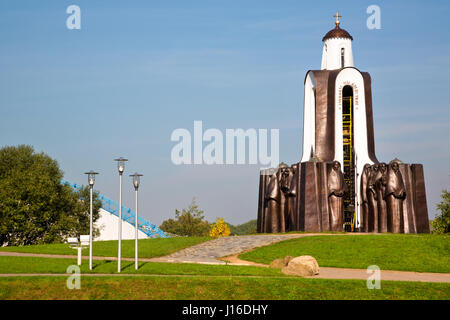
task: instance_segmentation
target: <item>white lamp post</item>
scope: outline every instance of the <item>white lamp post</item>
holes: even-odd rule
[[[92,270],[92,255],[93,229],[93,188],[95,181],[95,177],[98,173],[91,170],[91,171],[84,173],[88,175],[88,180],[90,191],[90,225],[89,244],[89,269]]]
[[[125,167],[125,162],[129,160],[126,159],[121,157],[117,159],[116,158],[119,174],[120,179],[119,196],[119,212],[118,233],[118,271],[120,274],[121,270],[121,251],[122,229],[122,175],[124,171]]]
[[[132,174],[134,175],[129,175],[134,178],[133,179],[133,185],[135,189],[135,268],[137,271],[138,267],[138,190],[140,182],[140,177],[144,175],[137,173]]]

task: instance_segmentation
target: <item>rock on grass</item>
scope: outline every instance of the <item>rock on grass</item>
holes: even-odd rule
[[[303,277],[307,276],[311,276],[319,274],[319,266],[315,258],[311,256],[300,256],[290,260],[287,266],[282,267],[281,271],[285,274],[299,276]]]

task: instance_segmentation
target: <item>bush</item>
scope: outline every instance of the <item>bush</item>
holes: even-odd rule
[[[433,233],[440,234],[450,233],[450,192],[444,189],[441,196],[443,200],[437,205],[437,209],[442,213],[437,215],[435,219],[431,222]]]
[[[215,224],[212,225],[209,235],[212,237],[218,237],[229,236],[230,234],[230,230],[225,222],[225,219],[223,218],[218,218]]]
[[[210,224],[208,221],[204,220],[203,211],[199,209],[194,197],[192,201],[187,209],[182,209],[181,213],[177,208],[175,211],[175,219],[169,219],[164,221],[159,228],[163,231],[181,236],[208,236],[210,228]]]

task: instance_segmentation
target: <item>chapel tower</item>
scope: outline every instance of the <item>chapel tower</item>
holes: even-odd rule
[[[371,80],[369,73],[361,71],[355,67],[352,48],[353,37],[340,26],[340,15],[336,13],[335,27],[323,36],[322,62],[320,70],[308,70],[304,80],[303,129],[303,142],[301,162],[289,166],[284,163],[277,168],[263,170],[260,175],[257,232],[271,233],[290,231],[347,231],[413,233],[429,233],[429,227],[423,168],[422,164],[406,164],[396,158],[388,163],[379,162],[375,154]]]
[[[339,161],[341,166],[348,189],[344,199],[344,220],[347,229],[358,226],[359,220],[359,209],[357,205],[358,200],[359,180],[364,164],[372,164],[378,162],[375,155],[373,125],[371,87],[371,79],[369,73],[361,71],[354,67],[352,47],[353,37],[345,30],[340,27],[340,15],[336,13],[335,27],[323,37],[323,48],[321,70],[311,70],[306,74],[304,90],[303,148],[302,162],[308,161],[315,157],[321,161]]]

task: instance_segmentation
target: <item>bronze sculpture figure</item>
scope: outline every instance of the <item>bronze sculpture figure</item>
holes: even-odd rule
[[[387,166],[385,162],[381,162],[378,167],[378,172],[377,179],[375,182],[375,187],[377,194],[377,198],[378,220],[378,232],[387,232],[388,228],[387,227],[387,213],[386,204],[384,198],[387,180]]]
[[[272,176],[277,172],[277,169],[271,168],[269,169],[265,169],[260,172],[259,194],[258,205],[257,228],[257,232],[260,233],[269,232],[266,230],[271,230],[268,226],[269,219],[268,216],[268,210],[267,205],[268,203],[266,199],[266,192],[270,181]]]
[[[385,193],[384,198],[387,204],[388,222],[388,231],[395,233],[403,233],[404,228],[403,223],[403,202],[405,198],[406,194],[404,183],[401,174],[399,170],[399,166],[398,162],[394,161],[389,164],[389,168],[387,176],[387,181]]]
[[[280,188],[279,183],[280,173],[278,172],[270,177],[265,196],[265,207],[266,207],[264,228],[264,232],[269,233],[274,233],[281,232],[281,230],[284,230],[284,224],[280,218],[282,205],[284,204],[284,195]]]
[[[361,199],[361,225],[360,231],[364,232],[368,232],[368,222],[369,208],[367,192],[368,190],[368,181],[370,177],[370,164],[365,164],[363,170],[361,177],[360,189]]]
[[[343,198],[346,187],[341,169],[340,163],[334,160],[332,168],[329,173],[328,178],[328,194],[330,213],[330,222],[332,231],[343,231]]]
[[[298,164],[293,164],[290,169],[289,182],[289,189],[286,193],[288,197],[287,210],[286,209],[287,214],[286,225],[286,231],[290,231],[299,230],[296,228],[297,222],[296,209],[297,197],[296,199],[297,193],[297,186],[296,179],[298,179]]]
[[[290,209],[289,208],[288,194],[290,189],[291,182],[293,174],[291,168],[285,164],[281,163],[278,170],[269,180],[265,196],[265,199],[267,203],[267,210],[265,228],[265,232],[270,232],[274,233],[286,231],[286,220],[289,214]]]
[[[379,169],[377,164],[371,165],[369,178],[368,180],[367,193],[369,208],[369,213],[368,232],[378,232],[378,205],[377,192],[375,187],[375,183],[379,176]]]

